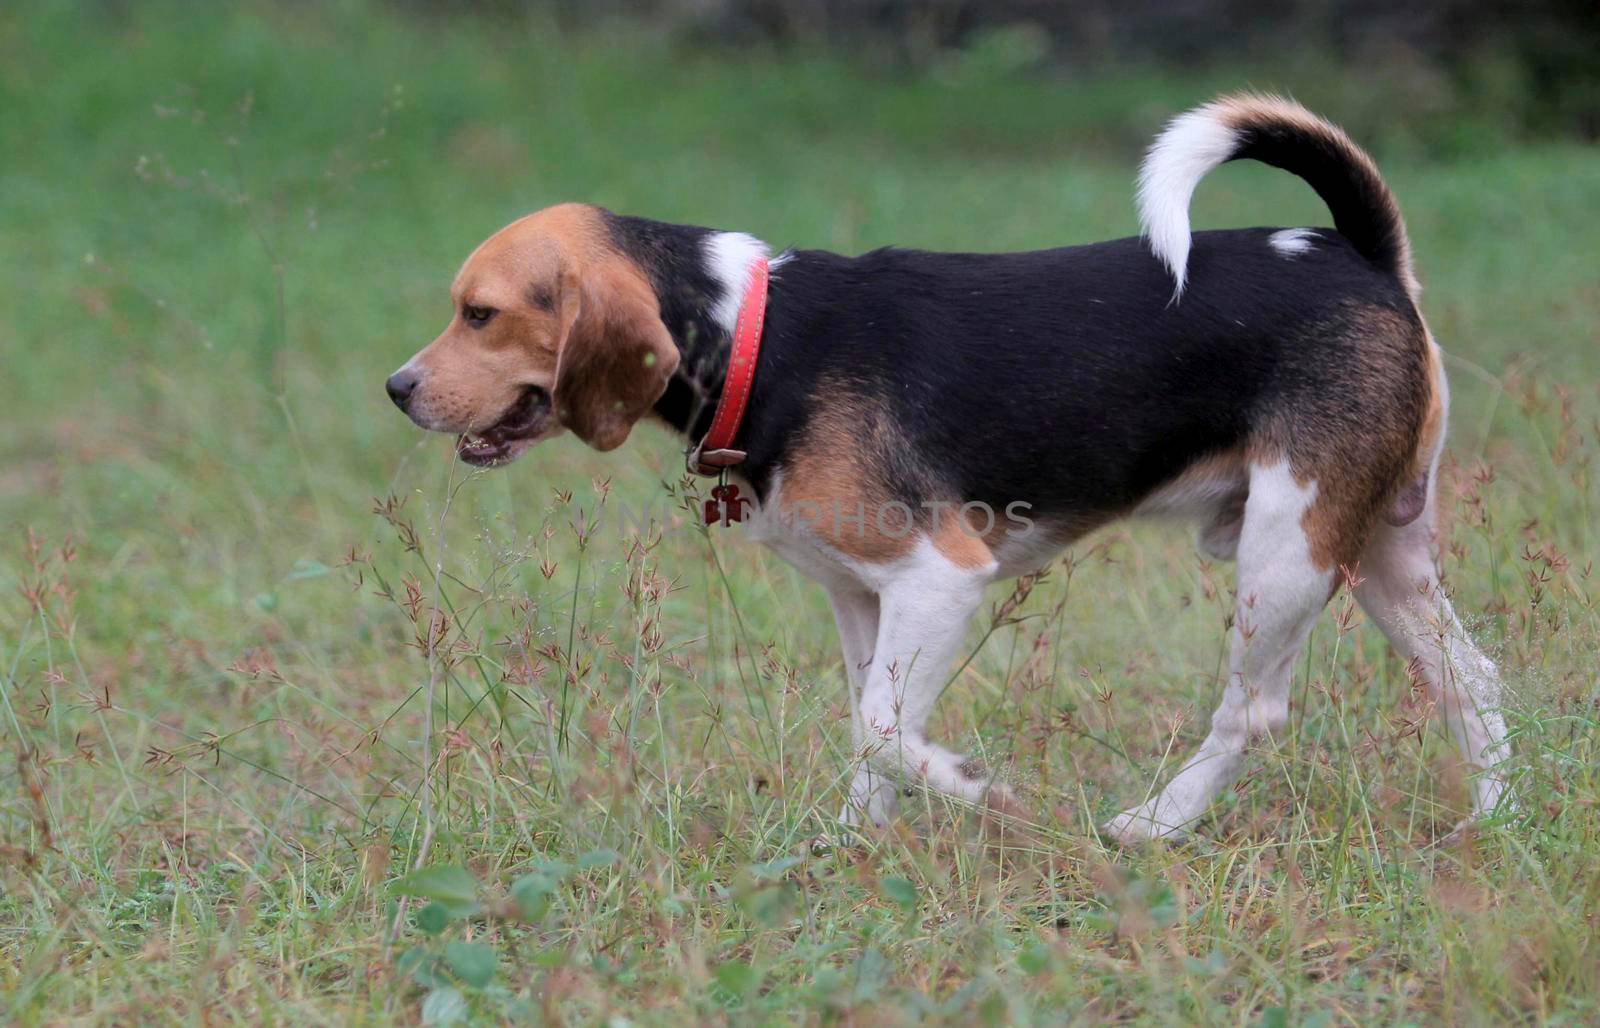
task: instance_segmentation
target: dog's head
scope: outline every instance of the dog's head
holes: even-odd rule
[[[489,238],[470,255],[450,287],[454,314],[445,331],[387,379],[388,394],[421,428],[458,434],[457,453],[470,464],[488,466],[510,462],[537,442],[569,429],[599,451],[616,448],[661,395],[677,366],[680,354],[660,318],[658,300],[642,269],[613,246],[601,210],[582,204],[555,206],[516,221]]]

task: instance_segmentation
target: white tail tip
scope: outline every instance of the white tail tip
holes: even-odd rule
[[[1154,254],[1167,266],[1175,281],[1174,299],[1181,295],[1186,281],[1186,267],[1191,241],[1189,207],[1196,185],[1210,171],[1230,159],[1238,146],[1238,133],[1226,121],[1223,111],[1216,105],[1208,105],[1176,117],[1156,139],[1141,166],[1138,189],[1138,205],[1142,234],[1147,238]]]

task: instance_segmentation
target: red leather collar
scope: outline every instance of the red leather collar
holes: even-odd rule
[[[748,286],[740,305],[733,336],[731,354],[723,388],[711,425],[705,436],[689,454],[687,461],[689,472],[714,477],[745,460],[746,452],[731,448],[743,419],[748,403],[761,344],[768,295],[769,267],[767,258],[760,258],[751,266]]]

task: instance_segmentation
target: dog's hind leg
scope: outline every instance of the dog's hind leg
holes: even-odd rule
[[[861,717],[861,697],[873,659],[879,624],[879,598],[867,589],[829,588],[828,594],[837,626],[849,686],[853,745],[859,754],[866,742],[865,726]],[[840,821],[848,829],[867,823],[882,825],[892,820],[898,811],[899,799],[895,783],[862,758],[857,765]]]
[[[1246,749],[1252,739],[1277,734],[1287,725],[1292,665],[1335,586],[1335,569],[1318,569],[1304,523],[1317,495],[1316,483],[1299,484],[1285,463],[1253,466],[1238,544],[1238,586],[1228,679],[1221,704],[1213,715],[1210,733],[1163,791],[1148,801],[1117,816],[1106,827],[1107,834],[1127,843],[1178,833],[1202,816],[1215,797],[1237,778],[1243,768]]]
[[[1434,506],[1430,499],[1420,516],[1404,525],[1385,524],[1379,528],[1363,554],[1355,596],[1367,615],[1379,626],[1398,652],[1415,668],[1431,699],[1437,704],[1459,746],[1464,760],[1479,769],[1473,783],[1473,814],[1482,817],[1495,811],[1506,789],[1502,769],[1509,755],[1502,705],[1502,683],[1494,663],[1473,643],[1457,618],[1441,586],[1433,553]]]
[[[1247,496],[1242,492],[1225,499],[1197,530],[1197,547],[1205,555],[1217,560],[1231,561],[1237,558]]]

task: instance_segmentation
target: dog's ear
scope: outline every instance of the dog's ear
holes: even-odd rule
[[[604,452],[624,443],[633,425],[662,395],[679,362],[678,350],[660,317],[657,298],[640,270],[626,258],[612,256],[582,272],[563,273],[561,307],[565,334],[559,353],[553,398],[558,419],[593,448]]]

